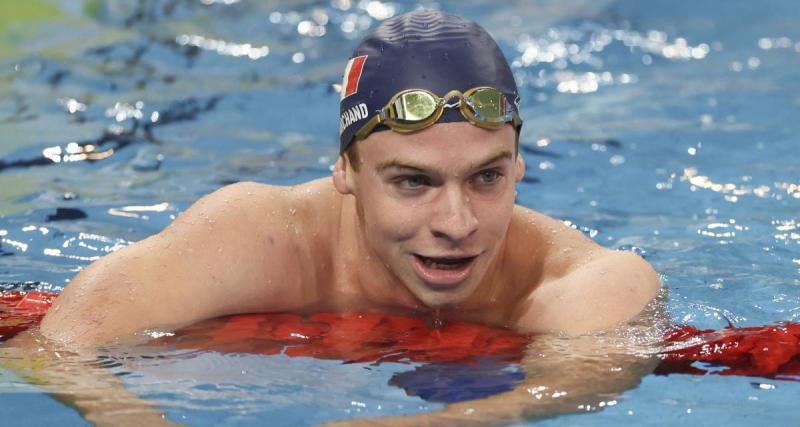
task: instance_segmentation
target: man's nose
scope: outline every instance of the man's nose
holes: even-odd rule
[[[454,187],[444,189],[437,202],[436,214],[431,225],[431,230],[435,237],[445,239],[452,243],[459,243],[470,236],[477,231],[478,225],[478,220],[474,214],[468,195],[460,188],[453,186]]]

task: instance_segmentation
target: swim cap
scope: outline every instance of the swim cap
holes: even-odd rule
[[[344,152],[355,139],[355,132],[387,104],[392,96],[405,89],[426,89],[440,96],[452,90],[464,91],[478,86],[490,86],[502,92],[517,110],[518,103],[518,90],[508,62],[492,37],[477,23],[445,12],[433,10],[418,10],[386,20],[365,37],[356,48],[345,69],[341,92],[340,113],[340,152]],[[454,122],[467,120],[456,108],[447,108],[439,122]],[[380,125],[376,130],[389,129]]]

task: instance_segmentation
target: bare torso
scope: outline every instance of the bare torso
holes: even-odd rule
[[[610,326],[635,314],[654,295],[657,285],[649,265],[633,255],[607,251],[561,222],[520,206],[515,207],[505,242],[483,281],[465,302],[436,311],[424,306],[358,243],[354,197],[337,193],[328,177],[292,187],[276,187],[252,183],[234,184],[203,198],[164,231],[109,256],[87,268],[67,288],[41,326],[45,334],[60,341],[91,344],[124,337],[143,329],[183,324],[215,316],[247,312],[377,311],[415,313],[422,316],[438,316],[443,320],[461,320],[506,326],[529,332],[559,330],[574,332]],[[591,274],[604,275],[603,264],[575,278],[585,283],[568,280],[583,265],[608,254],[620,254],[610,263],[634,262],[636,268],[625,267],[631,286],[593,287]]]

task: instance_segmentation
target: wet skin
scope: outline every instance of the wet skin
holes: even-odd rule
[[[374,260],[374,270],[393,291],[404,289],[411,293],[404,300],[413,301],[412,306],[438,308],[463,303],[480,286],[492,286],[493,279],[499,278],[497,258],[503,248],[514,208],[515,184],[524,175],[524,162],[514,151],[514,130],[509,126],[495,133],[463,123],[458,125],[438,126],[429,131],[408,135],[386,132],[378,133],[360,143],[358,173],[343,157],[337,164],[334,171],[335,188],[355,204],[358,251],[367,253],[370,260]]]
[[[466,123],[446,123],[407,135],[378,131],[360,143],[358,172],[342,157],[336,163],[332,177],[288,188],[248,183],[233,184],[201,199],[160,233],[107,256],[82,271],[64,291],[42,323],[42,334],[65,345],[90,347],[114,340],[127,340],[143,329],[165,328],[232,313],[289,311],[301,312],[353,310],[400,312],[508,326],[524,332],[556,331],[577,334],[613,326],[636,315],[655,294],[660,282],[649,264],[633,254],[606,250],[561,222],[514,204],[514,185],[524,174],[524,163],[514,150],[514,133],[510,125],[493,132]]]
[[[149,403],[128,392],[112,374],[95,369],[61,369],[59,352],[93,355],[95,346],[148,340],[143,330],[166,329],[226,314],[257,312],[375,311],[414,314],[432,319],[469,321],[510,327],[522,332],[556,332],[576,335],[616,326],[634,317],[655,296],[660,282],[649,264],[634,254],[607,250],[561,222],[514,203],[514,185],[524,175],[524,162],[514,151],[514,131],[509,127],[492,132],[464,123],[438,124],[409,136],[379,131],[360,143],[358,172],[342,157],[335,166],[332,177],[287,188],[245,182],[227,186],[201,199],[160,233],[108,255],[81,271],[58,298],[39,328],[46,341],[26,332],[8,343],[30,353],[19,360],[43,360],[33,365],[54,367],[35,371],[32,381],[79,386],[56,391],[89,419],[116,425],[146,421],[154,426],[163,421]],[[513,390],[482,400],[449,405],[443,411],[415,416],[377,420],[386,425],[500,425],[575,411],[579,404],[590,404],[634,385],[655,366],[650,359],[619,351],[629,341],[583,336],[567,342],[574,359],[564,358],[564,340],[557,336],[538,336],[522,364],[527,378]],[[107,411],[109,399],[128,407],[125,411]],[[542,359],[551,340],[558,352]],[[81,384],[103,384],[100,394]],[[531,390],[541,391],[543,398],[531,399]]]

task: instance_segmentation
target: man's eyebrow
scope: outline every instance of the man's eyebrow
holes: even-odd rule
[[[480,169],[485,167],[500,160],[504,160],[506,159],[513,160],[513,154],[508,150],[505,149],[501,151],[490,157],[486,160],[477,164],[477,166],[475,166],[471,169]]]
[[[380,173],[387,169],[394,168],[410,169],[415,170],[421,172],[425,172],[428,168],[422,165],[415,163],[411,161],[401,160],[396,158],[394,159],[387,160],[377,164],[376,171]]]
[[[376,171],[380,173],[388,169],[393,168],[408,169],[420,172],[427,172],[431,170],[431,167],[407,160],[402,160],[395,158],[380,162],[376,167]],[[498,161],[506,159],[513,159],[513,155],[510,150],[503,149],[503,150],[493,155],[487,159],[476,164],[476,166],[472,166],[471,169],[480,169]]]

